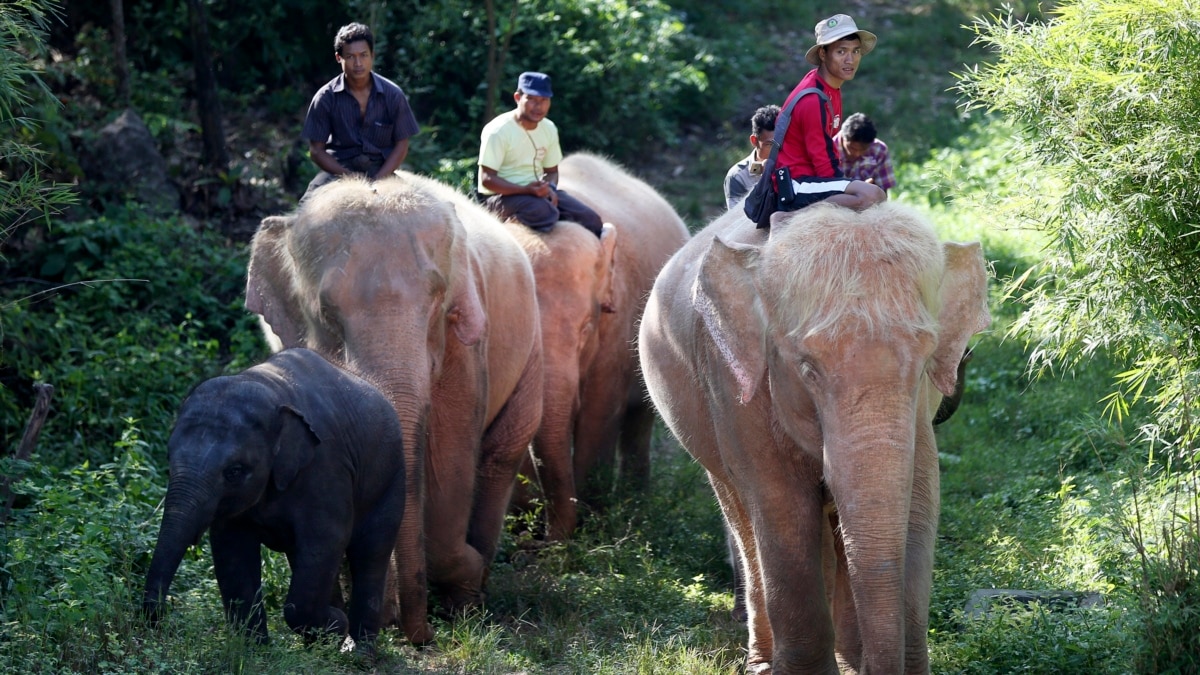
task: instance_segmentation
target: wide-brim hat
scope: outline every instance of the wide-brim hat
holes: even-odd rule
[[[809,48],[805,56],[806,61],[813,65],[820,65],[818,54],[820,48],[857,34],[861,43],[861,52],[864,56],[872,51],[877,41],[877,36],[870,32],[858,29],[854,21],[850,16],[843,14],[837,14],[820,22],[815,26],[816,44]]]

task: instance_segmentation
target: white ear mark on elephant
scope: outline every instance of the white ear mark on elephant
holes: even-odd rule
[[[280,431],[275,445],[272,466],[272,479],[277,490],[284,491],[314,457],[316,448],[322,440],[301,412],[289,405],[281,405],[278,409],[280,420]]]
[[[293,221],[292,217],[273,216],[263,219],[251,245],[251,257],[247,272],[246,297],[246,306],[249,311],[259,314],[284,348],[303,346],[303,331],[304,321],[299,304],[294,295],[291,275],[295,272],[287,263],[287,232]]]
[[[987,304],[987,277],[981,246],[977,241],[966,245],[946,241],[943,245],[945,260],[945,268],[940,287],[942,307],[939,317],[940,333],[937,347],[933,356],[930,376],[935,386],[947,397],[955,393],[958,366],[971,336],[987,328],[991,320]]]
[[[601,249],[601,254],[597,262],[596,273],[602,284],[599,296],[602,313],[615,313],[617,309],[615,302],[614,281],[616,277],[616,260],[615,255],[618,230],[612,223],[603,223],[599,242]]]
[[[692,290],[694,307],[701,316],[716,346],[732,371],[739,388],[741,403],[746,404],[753,398],[766,367],[765,358],[766,319],[755,281],[755,275],[760,252],[758,247],[739,244],[727,244],[718,237],[714,239],[702,261],[696,284]]]

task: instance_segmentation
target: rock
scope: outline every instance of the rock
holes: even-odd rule
[[[169,176],[166,162],[158,150],[153,137],[144,123],[134,110],[128,109],[115,120],[99,131],[93,144],[85,154],[84,170],[88,180],[103,188],[99,192],[119,195],[143,204],[153,213],[163,215],[178,212],[180,205],[180,192]]]
[[[1018,604],[1025,606],[1039,604],[1052,611],[1103,606],[1104,600],[1101,594],[1093,592],[1059,591],[1037,591],[1006,589],[979,589],[970,594],[964,610],[968,618],[975,619],[983,617],[995,606],[1008,607]]]

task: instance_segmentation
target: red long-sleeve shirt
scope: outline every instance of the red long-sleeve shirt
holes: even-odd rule
[[[792,112],[791,119],[776,160],[777,166],[787,167],[793,178],[808,177],[834,178],[842,176],[833,137],[841,125],[842,102],[840,89],[832,87],[818,76],[818,69],[812,69],[795,87],[785,102],[785,107],[803,88],[816,87],[829,95],[828,105],[816,94],[807,95],[796,104]]]

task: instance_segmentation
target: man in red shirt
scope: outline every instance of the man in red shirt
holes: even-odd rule
[[[817,67],[806,75],[793,90],[784,106],[806,88],[817,88],[828,96],[827,102],[815,94],[805,95],[796,103],[777,157],[776,167],[786,167],[790,172],[795,200],[790,208],[800,208],[822,200],[861,210],[886,200],[886,192],[877,185],[842,177],[834,137],[841,125],[842,109],[841,86],[855,77],[861,58],[874,48],[877,38],[874,34],[857,28],[852,18],[842,13],[819,22],[815,28],[816,42],[806,53],[806,60]]]

